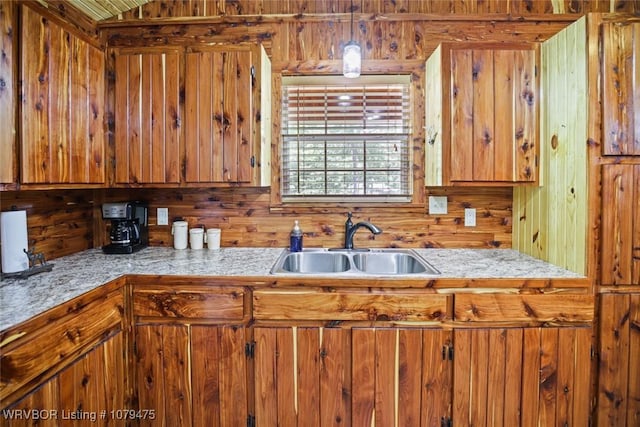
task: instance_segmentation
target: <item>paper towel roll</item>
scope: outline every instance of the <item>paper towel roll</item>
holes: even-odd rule
[[[13,273],[23,271],[29,269],[29,260],[24,250],[28,250],[28,240],[26,211],[18,211],[0,212],[0,235],[2,273]]]

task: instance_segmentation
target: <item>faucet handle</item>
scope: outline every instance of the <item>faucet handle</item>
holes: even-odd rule
[[[347,215],[348,215],[348,219],[351,219],[352,217],[352,212],[348,212]]]

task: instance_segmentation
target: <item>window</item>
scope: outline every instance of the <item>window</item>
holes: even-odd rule
[[[381,201],[410,199],[412,183],[410,160],[410,85],[409,76],[364,76],[354,81],[338,77],[284,77],[282,85],[282,119],[281,188],[283,200],[288,201],[331,198],[342,200],[358,197]]]

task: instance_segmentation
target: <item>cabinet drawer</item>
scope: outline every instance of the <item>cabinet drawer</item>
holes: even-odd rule
[[[475,322],[590,322],[594,319],[594,297],[590,295],[563,294],[523,295],[495,294],[456,294],[454,301],[454,317],[456,321]]]
[[[382,290],[373,292],[343,290],[331,292],[325,292],[318,290],[255,290],[253,294],[253,310],[254,318],[260,320],[338,320],[399,321],[441,321],[446,318],[447,308],[447,296],[443,295],[418,293],[394,290],[390,293]]]
[[[160,289],[134,289],[133,296],[133,308],[134,316],[182,318],[200,318],[230,320],[242,320],[245,313],[245,290],[241,288],[207,289],[190,288],[170,289],[170,287],[164,287]]]

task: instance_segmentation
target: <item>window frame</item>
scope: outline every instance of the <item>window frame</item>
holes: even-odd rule
[[[283,170],[282,160],[284,141],[281,117],[274,129],[274,135],[279,143],[274,149],[279,161],[274,165],[274,171],[277,170],[277,178],[274,182],[278,187],[276,205],[289,205],[302,206],[306,204],[314,206],[319,203],[350,204],[377,206],[384,204],[404,205],[413,206],[421,198],[416,193],[420,188],[420,182],[416,182],[416,156],[415,151],[416,118],[422,115],[416,108],[415,98],[416,88],[412,74],[376,74],[372,75],[363,75],[356,79],[348,79],[341,76],[316,75],[312,76],[280,76],[277,93],[273,103],[283,115],[283,95],[286,84],[281,81],[285,78],[298,84],[320,85],[326,84],[327,77],[332,78],[330,84],[345,85],[353,84],[357,86],[365,84],[406,84],[408,91],[408,100],[409,108],[408,117],[406,149],[407,170],[406,175],[407,195],[303,195],[287,196],[282,194],[283,178],[282,174]],[[423,128],[423,121],[419,121],[418,125]]]

